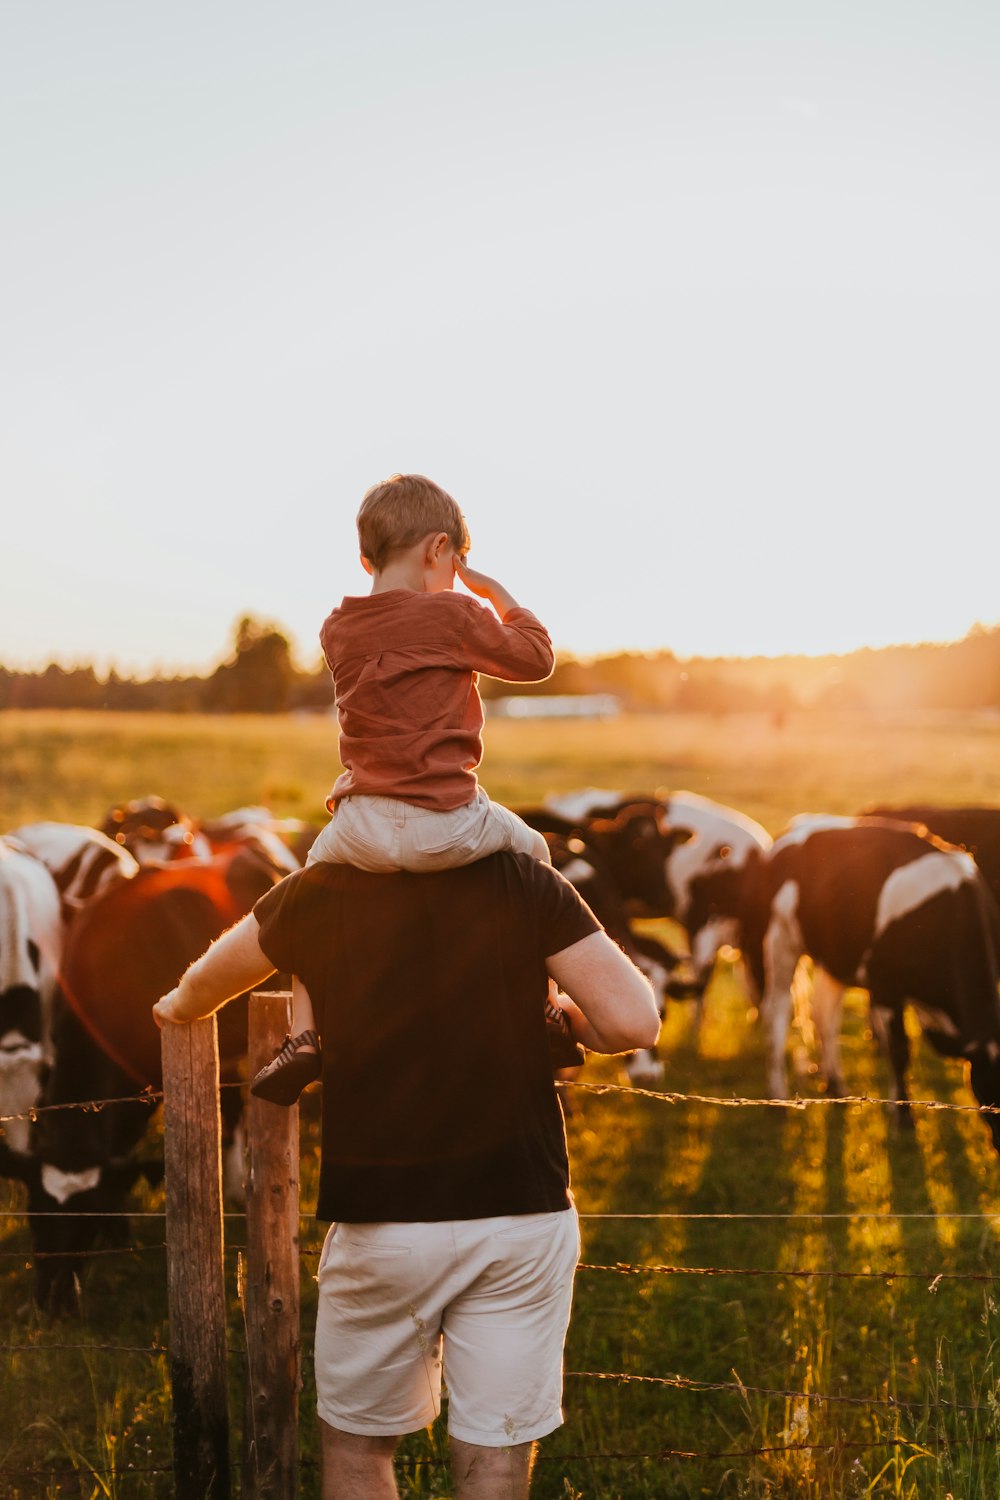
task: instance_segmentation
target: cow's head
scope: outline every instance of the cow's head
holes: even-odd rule
[[[162,1162],[128,1159],[86,1164],[77,1158],[64,1165],[46,1159],[46,1152],[37,1154],[16,1150],[5,1141],[0,1142],[0,1175],[25,1183],[27,1190],[27,1213],[35,1263],[35,1297],[40,1306],[57,1315],[76,1310],[81,1273],[87,1254],[100,1239],[127,1243],[127,1219],[122,1218],[128,1193],[141,1176],[154,1185],[163,1179]]]
[[[671,827],[667,822],[663,805],[655,801],[628,803],[609,816],[595,815],[586,826],[586,837],[601,854],[621,894],[638,907],[643,916],[658,917],[674,915],[674,902],[667,879],[667,862],[672,851],[691,837],[689,830]]]
[[[208,842],[197,830],[192,820],[178,809],[157,796],[150,796],[116,806],[109,811],[100,831],[130,852],[140,865],[167,862],[180,858],[208,858],[212,854]]]
[[[39,1100],[48,1069],[41,1033],[42,1008],[38,991],[26,986],[16,986],[0,997],[0,1115],[5,1118],[6,1141],[21,1151],[27,1147],[29,1127],[28,1113]]]

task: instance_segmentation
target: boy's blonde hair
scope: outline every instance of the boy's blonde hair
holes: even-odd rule
[[[463,513],[452,497],[425,476],[396,474],[370,488],[364,497],[356,519],[361,553],[376,571],[381,571],[394,553],[408,549],[430,534],[445,532],[459,554],[464,556],[471,543]]]

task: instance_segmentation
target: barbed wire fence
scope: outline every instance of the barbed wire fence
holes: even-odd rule
[[[710,1381],[677,1374],[660,1375],[621,1371],[566,1370],[565,1380],[635,1386],[780,1400],[804,1407],[843,1407],[889,1413],[983,1416],[995,1423],[1000,1415],[997,1402],[924,1401],[746,1384],[743,1380]],[[729,1266],[618,1262],[608,1264],[580,1261],[578,1272],[626,1278],[686,1277],[923,1284],[929,1294],[948,1283],[995,1284],[1000,1278],[990,1272],[954,1271],[930,1267],[923,1270]],[[669,1448],[541,1453],[536,1462],[546,1465],[570,1464],[745,1460],[795,1454],[848,1454],[890,1449],[909,1442],[896,1433],[867,1439],[809,1440],[709,1449]],[[580,1212],[581,1221],[689,1222],[970,1221],[1000,1223],[1000,1216],[981,1209],[912,1212],[851,1210],[838,1211],[698,1211]],[[596,1095],[641,1098],[671,1106],[698,1104],[723,1109],[759,1108],[783,1110],[900,1108],[897,1100],[868,1094],[781,1099],[687,1093],[608,1082],[576,1081],[557,1086]],[[42,1341],[0,1344],[0,1352],[12,1356],[65,1352],[168,1358],[167,1345]],[[170,1464],[102,1468],[86,1463],[83,1472],[79,1465],[27,1470],[0,1465],[0,1479],[58,1481],[85,1473],[96,1478],[139,1479],[172,1473]],[[136,1095],[35,1106],[16,1114],[0,1115],[0,1137],[12,1122],[38,1123],[47,1112],[98,1113],[114,1105],[162,1102],[162,1091],[146,1088]],[[29,1209],[0,1209],[0,1221],[28,1222],[29,1218],[90,1218],[164,1222],[165,1210],[81,1213],[71,1208],[29,1214]],[[90,1248],[74,1252],[81,1260],[167,1254],[166,1239],[122,1246]],[[1000,1433],[988,1431],[921,1437],[923,1447],[997,1448]],[[930,1099],[907,1100],[908,1110],[986,1117],[1000,1108]],[[0,1250],[1,1260],[20,1261],[28,1273],[43,1259],[57,1259],[64,1253],[31,1251]],[[413,1470],[447,1466],[445,1457],[400,1456],[399,1466]],[[303,1247],[298,1254],[304,1262],[319,1260],[320,1247]],[[226,1240],[226,1256],[240,1256],[247,1245]],[[243,1211],[228,1211],[223,1218],[238,1223],[247,1219]],[[227,1353],[240,1358],[246,1351],[230,1346]],[[220,1083],[220,1089],[241,1088],[239,1083]],[[307,1459],[302,1460],[303,1471],[316,1466]]]

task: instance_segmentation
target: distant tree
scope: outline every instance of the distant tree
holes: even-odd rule
[[[206,708],[231,712],[283,712],[288,708],[296,675],[288,640],[274,625],[247,615],[240,619],[235,628],[233,656],[213,673],[205,686],[203,702]]]

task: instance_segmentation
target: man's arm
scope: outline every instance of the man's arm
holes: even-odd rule
[[[571,1002],[563,1006],[569,1020],[574,1039],[591,1049],[605,1054],[653,1046],[659,1033],[660,1020],[651,985],[606,933],[602,931],[593,933],[546,959],[548,973]]]
[[[158,1027],[167,1022],[186,1023],[211,1014],[229,1000],[256,986],[274,972],[274,965],[260,947],[258,924],[254,913],[250,913],[212,943],[208,950],[190,965],[174,990],[154,1003],[153,1014]]]

